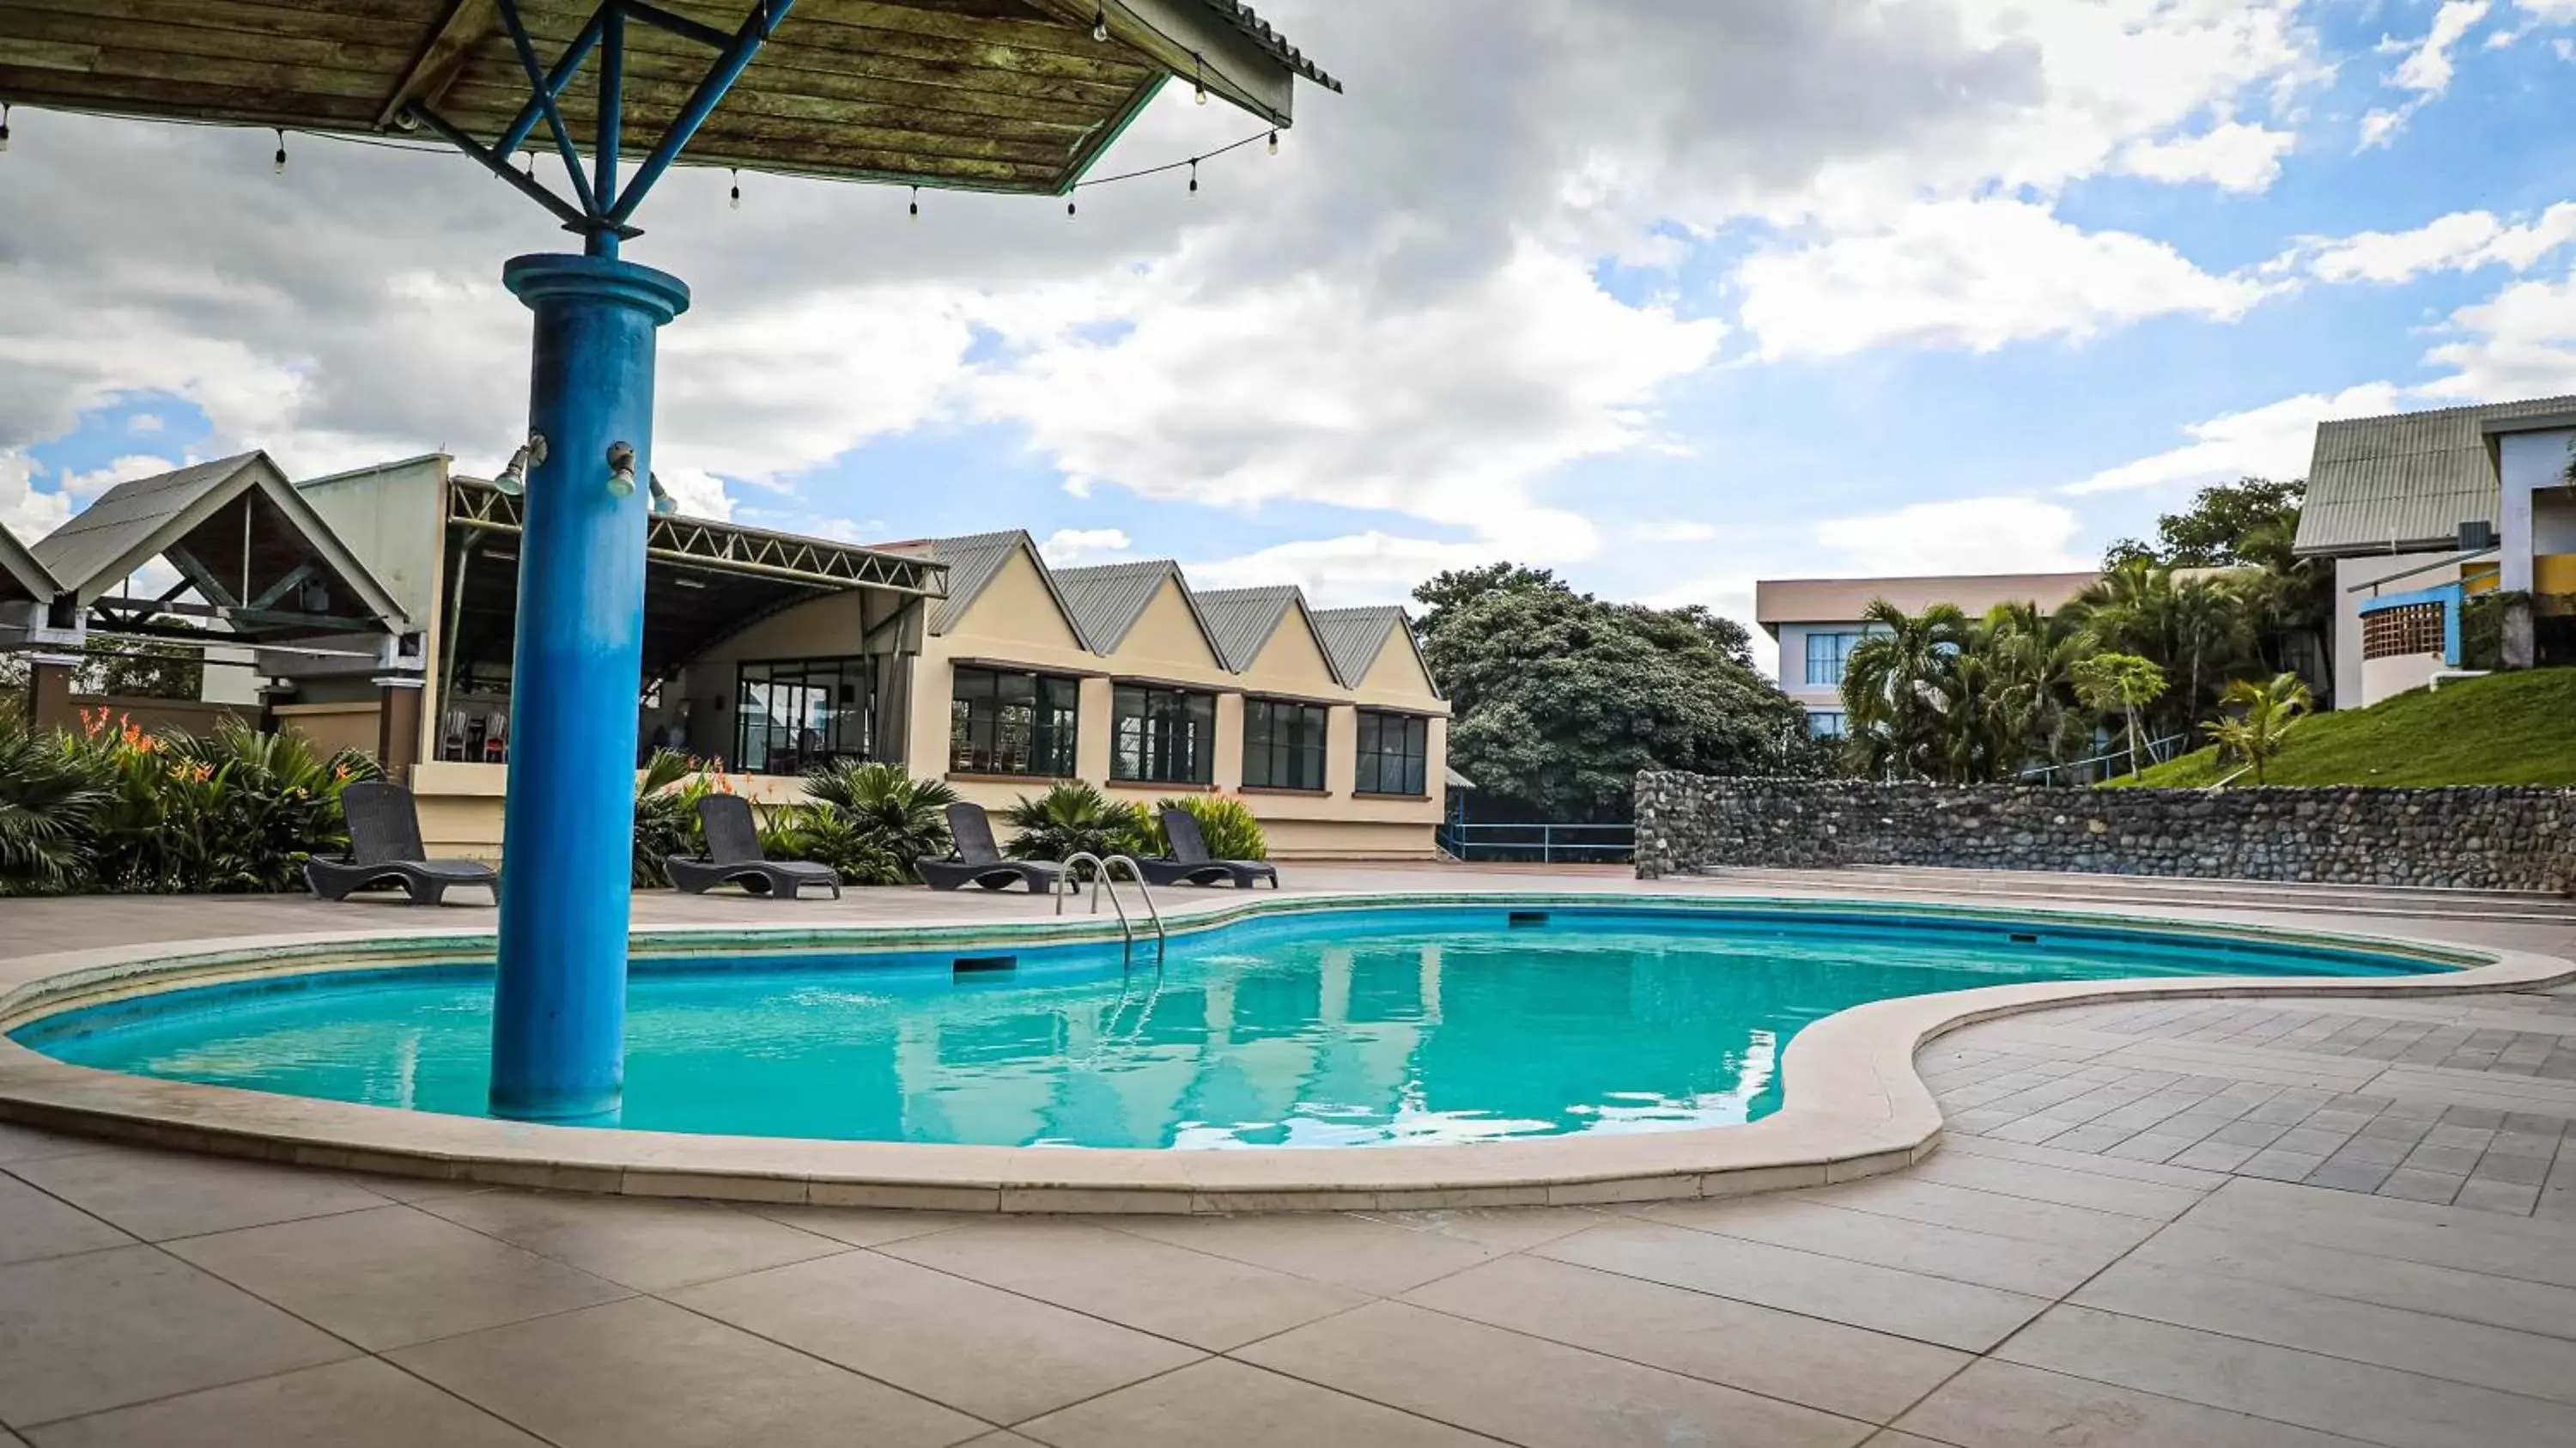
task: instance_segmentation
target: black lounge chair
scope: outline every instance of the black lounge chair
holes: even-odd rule
[[[1063,874],[1063,866],[1049,862],[1005,859],[996,844],[986,811],[980,805],[960,800],[949,805],[946,811],[955,848],[953,859],[918,859],[914,868],[933,890],[957,890],[970,882],[990,892],[1005,889],[1014,882],[1024,882],[1030,893],[1052,892]]]
[[[438,905],[447,887],[462,885],[492,889],[497,900],[498,873],[491,866],[471,859],[427,859],[412,794],[402,786],[387,781],[369,780],[347,784],[341,797],[351,842],[349,854],[343,859],[311,858],[304,869],[312,893],[325,900],[338,902],[357,890],[399,886],[415,905]]]
[[[1213,885],[1223,880],[1236,888],[1250,888],[1265,877],[1276,890],[1280,882],[1275,866],[1263,861],[1218,860],[1210,857],[1196,818],[1182,809],[1165,809],[1159,817],[1171,851],[1166,859],[1138,861],[1147,882],[1160,885]]]
[[[841,881],[833,866],[810,862],[773,862],[765,859],[749,802],[734,794],[709,794],[698,800],[698,810],[707,848],[705,857],[666,857],[665,865],[677,890],[698,895],[726,882],[739,882],[748,893],[784,900],[795,900],[802,885],[828,885],[835,900],[841,897]]]

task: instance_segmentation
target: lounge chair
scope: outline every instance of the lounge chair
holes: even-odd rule
[[[960,800],[949,805],[946,811],[955,848],[953,859],[918,859],[914,868],[933,890],[956,890],[970,882],[990,892],[1005,889],[1015,881],[1024,883],[1030,893],[1052,892],[1064,873],[1061,864],[1006,859],[997,847],[986,811],[980,805]]]
[[[1265,877],[1276,890],[1280,882],[1275,866],[1263,861],[1218,860],[1210,857],[1196,818],[1182,809],[1165,809],[1159,817],[1171,851],[1166,858],[1139,861],[1139,866],[1149,883],[1163,885],[1213,885],[1223,880],[1236,888],[1250,888]]]
[[[414,905],[438,905],[446,889],[458,885],[485,887],[497,893],[498,874],[490,865],[469,859],[427,859],[412,795],[404,786],[370,779],[346,785],[341,798],[352,844],[345,859],[311,858],[304,869],[309,888],[321,899],[338,902],[357,890],[400,886]]]
[[[698,810],[707,848],[705,857],[666,857],[665,864],[677,890],[698,895],[726,882],[739,882],[748,893],[792,901],[804,885],[828,885],[835,900],[841,896],[841,881],[833,866],[810,862],[773,862],[765,859],[749,802],[734,794],[710,794],[699,799]]]

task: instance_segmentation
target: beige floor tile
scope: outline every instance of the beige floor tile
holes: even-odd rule
[[[1590,1207],[1502,1207],[1498,1208],[1437,1208],[1377,1211],[1352,1214],[1363,1218],[1508,1251],[1524,1251],[1540,1244],[1602,1223],[1605,1213]]]
[[[387,1199],[336,1175],[291,1167],[140,1149],[114,1148],[82,1154],[11,1163],[8,1171],[139,1237],[155,1241],[383,1206]]]
[[[2013,1448],[2067,1445],[2101,1448],[2357,1448],[2356,1441],[2304,1428],[2020,1365],[1987,1360],[1976,1363],[1899,1420],[1898,1426],[1969,1448]]]
[[[1204,1355],[1194,1348],[876,1253],[855,1251],[687,1289],[671,1298],[689,1308],[993,1422],[1013,1423],[1187,1364]]]
[[[1434,1282],[1407,1295],[1406,1301],[1446,1313],[1857,1418],[1886,1422],[1972,1359],[1954,1350],[1724,1298],[1534,1257],[1513,1256]]]
[[[2196,1227],[2197,1217],[2186,1217],[2127,1258],[2125,1263],[2185,1269],[2275,1284],[2331,1296],[2560,1337],[2576,1337],[2576,1289],[2348,1250],[2335,1244],[2331,1229],[2323,1242],[2298,1239],[2299,1218],[2276,1220],[2277,1233]]]
[[[336,1448],[363,1443],[368,1448],[541,1448],[539,1440],[379,1359],[359,1358],[70,1420],[34,1432],[35,1448],[123,1448],[147,1444],[157,1448]]]
[[[421,1210],[638,1290],[659,1291],[850,1250],[848,1245],[716,1203],[671,1200],[497,1191],[424,1202]]]
[[[2070,1300],[2080,1305],[2447,1379],[2576,1404],[2576,1341],[2310,1293],[2258,1280],[2123,1262],[2107,1271]]]
[[[390,1355],[397,1363],[564,1448],[711,1448],[755,1444],[762,1448],[930,1448],[976,1437],[990,1425],[661,1301],[634,1299],[402,1349]]]
[[[959,1446],[959,1448],[1042,1448],[1035,1441],[1008,1430],[998,1430],[989,1434],[974,1438]]]
[[[2168,1186],[2203,1194],[2218,1188],[2230,1179],[2223,1173],[2165,1164],[2142,1162],[1977,1136],[1945,1136],[1938,1155],[1945,1159],[2000,1159]]]
[[[2220,1191],[2183,1219],[2181,1224],[2227,1231],[2288,1232],[2306,1239],[2326,1241],[2343,1250],[2576,1289],[2576,1243],[2531,1228],[2576,1226],[2507,1218],[2498,1214],[2384,1200],[2330,1189],[2248,1180],[2241,1184],[2253,1191]]]
[[[2050,1298],[2069,1293],[2127,1249],[2106,1244],[2084,1247],[2044,1244],[1958,1227],[1867,1213],[1785,1197],[1763,1197],[1734,1202],[1676,1202],[1639,1213],[1654,1220],[1793,1249]]]
[[[958,1225],[992,1222],[989,1215],[918,1210],[747,1204],[743,1208],[773,1221],[851,1245],[863,1247],[944,1230]]]
[[[627,1294],[618,1285],[410,1208],[390,1205],[371,1211],[245,1229],[171,1244],[178,1255],[368,1349],[377,1351],[602,1302]]]
[[[884,1253],[1218,1352],[1355,1305],[1364,1298],[1349,1290],[1145,1239],[1107,1228],[1068,1221],[1013,1221],[969,1226],[883,1245]]]
[[[2010,1361],[2403,1448],[2494,1448],[2576,1444],[2576,1410],[2551,1402],[2372,1365],[2074,1306],[2059,1306],[1998,1350],[1997,1357]]]
[[[1875,1434],[1863,1444],[1863,1448],[1954,1448],[1954,1445],[1945,1445],[1910,1434],[1888,1429]]]
[[[0,1419],[22,1427],[353,1356],[350,1346],[150,1246],[135,1246],[0,1267]]]
[[[2040,1298],[1729,1237],[1642,1222],[1594,1229],[1543,1246],[1537,1255],[1969,1351],[1987,1350],[2046,1306]]]
[[[1800,1192],[1793,1199],[2052,1245],[2120,1250],[2133,1247],[2158,1230],[2158,1221],[2126,1214],[2034,1200],[1934,1182],[1903,1172],[1843,1185]]]
[[[2204,1194],[2191,1188],[2103,1175],[2096,1172],[2029,1162],[1942,1152],[1911,1168],[1920,1179],[2036,1200],[2169,1221],[2197,1203]]]
[[[1379,1302],[1246,1347],[1235,1357],[1340,1391],[1533,1448],[1622,1448],[1626,1445],[1757,1445],[1761,1448],[1857,1444],[1871,1426],[1691,1378],[1391,1302]]]
[[[132,1244],[136,1239],[96,1218],[14,1178],[0,1174],[0,1264]]]
[[[1503,1248],[1349,1215],[1315,1213],[1255,1216],[1137,1217],[1118,1219],[1113,1225],[1136,1235],[1377,1295],[1391,1295],[1502,1255]]]
[[[1315,1448],[1319,1445],[1364,1445],[1368,1448],[1475,1448],[1495,1440],[1237,1362],[1215,1359],[1138,1384],[1019,1426],[1022,1433],[1056,1448],[1195,1448],[1222,1443],[1228,1448]]]

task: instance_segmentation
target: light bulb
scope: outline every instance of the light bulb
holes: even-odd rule
[[[911,219],[917,222],[921,213],[921,209],[918,200],[918,187],[914,186],[912,190],[912,197],[909,207],[909,214]]]
[[[1195,104],[1205,106],[1208,102],[1208,92],[1202,82],[1196,89],[1194,97]]]
[[[281,129],[277,132],[278,146],[274,153],[272,170],[273,174],[281,175],[286,171],[288,157],[284,142],[283,133]]]
[[[1208,93],[1205,83],[1205,67],[1203,54],[1194,52],[1193,57],[1195,73],[1195,103],[1202,106],[1208,103]]]
[[[1104,6],[1096,7],[1091,34],[1095,42],[1105,43],[1110,37]]]
[[[5,152],[9,146],[10,133],[7,118],[10,109],[5,105],[0,105],[0,152]]]
[[[1077,204],[1069,200],[1066,207],[1066,214],[1069,220],[1074,219],[1077,214]]]
[[[1197,162],[1194,158],[1190,164],[1190,173],[1188,185],[1188,192],[1194,196],[1199,192],[1199,181],[1197,171]]]
[[[1268,154],[1277,155],[1280,150],[1280,139],[1278,131],[1274,130],[1269,133],[1267,145]]]
[[[610,470],[606,485],[611,498],[622,500],[633,497],[638,487],[635,471],[636,453],[632,445],[622,440],[609,445],[606,456]]]
[[[738,212],[741,208],[741,190],[738,180],[738,171],[731,173],[734,179],[730,188],[729,199],[729,208]]]

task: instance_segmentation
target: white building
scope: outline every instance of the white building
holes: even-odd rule
[[[1951,603],[1974,617],[2001,603],[2035,603],[2043,613],[2055,613],[2100,576],[2094,572],[1835,579],[1765,580],[1756,584],[1756,622],[1779,643],[1778,685],[1807,710],[1811,734],[1838,738],[1847,732],[1840,687],[1849,652],[1869,630],[1862,617],[1873,601],[1884,599],[1911,615],[1939,603]]]

